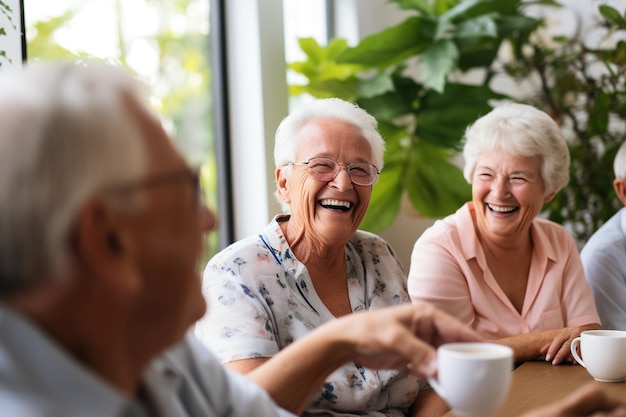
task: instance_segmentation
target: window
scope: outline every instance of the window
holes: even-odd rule
[[[135,73],[152,87],[151,105],[162,117],[165,126],[191,163],[202,165],[202,178],[208,204],[217,208],[217,181],[210,88],[209,35],[209,0],[175,0],[169,1],[145,0],[28,0],[24,6],[28,61],[87,58],[104,60],[124,66]],[[218,237],[213,233],[208,237],[206,259],[217,251]]]

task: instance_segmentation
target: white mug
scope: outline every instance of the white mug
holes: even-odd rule
[[[492,414],[501,404],[508,392],[513,368],[513,350],[507,346],[491,343],[449,343],[438,347],[438,374],[437,379],[429,378],[429,383],[446,402],[455,414],[467,416],[486,416]]]
[[[603,382],[618,382],[626,380],[626,331],[612,330],[590,330],[588,331],[583,331],[580,336],[575,338],[570,345],[572,355],[579,364],[586,368],[589,373],[595,380]],[[580,345],[580,351],[582,359],[578,352],[578,345]]]

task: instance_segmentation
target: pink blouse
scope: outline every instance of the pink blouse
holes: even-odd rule
[[[497,339],[532,332],[574,326],[581,326],[600,322],[591,292],[586,282],[578,252],[573,239],[563,227],[547,220],[536,218],[531,225],[531,234],[534,246],[527,288],[521,314],[515,308],[496,281],[487,264],[485,254],[474,227],[472,203],[467,203],[455,213],[437,222],[423,233],[414,245],[408,279],[408,292],[413,301],[421,300],[429,302],[472,327],[488,339]]]

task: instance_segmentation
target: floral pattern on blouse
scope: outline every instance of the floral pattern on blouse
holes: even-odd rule
[[[207,315],[196,325],[196,334],[218,357],[223,363],[244,359],[272,356],[294,341],[303,337],[312,330],[335,318],[317,295],[305,265],[294,257],[278,223],[287,219],[289,215],[279,215],[259,234],[234,243],[213,257],[204,271],[203,289],[208,305]],[[418,393],[420,383],[416,378],[397,371],[372,370],[350,362],[329,375],[304,415],[346,416],[350,415],[387,416],[405,416]],[[353,312],[368,310],[409,302],[406,286],[406,276],[397,258],[389,246],[382,238],[365,231],[357,231],[345,246],[349,297]]]

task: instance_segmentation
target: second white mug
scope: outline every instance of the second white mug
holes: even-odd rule
[[[595,380],[603,382],[618,382],[626,380],[626,331],[612,330],[590,330],[581,332],[581,335],[573,340],[570,347],[572,356],[581,365],[586,368],[589,373]],[[578,350],[580,344],[580,356]]]

